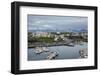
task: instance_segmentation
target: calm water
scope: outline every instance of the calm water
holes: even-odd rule
[[[54,59],[76,59],[80,58],[79,51],[81,49],[87,48],[87,43],[83,43],[83,45],[75,45],[74,47],[68,46],[58,46],[46,47],[51,50],[50,51],[50,52],[54,52],[54,51],[58,53],[59,55]],[[36,50],[33,48],[29,48],[28,51],[28,59],[29,61],[36,60],[43,60],[47,59],[47,57],[49,54],[49,52],[44,52],[40,54],[36,54],[34,51]]]

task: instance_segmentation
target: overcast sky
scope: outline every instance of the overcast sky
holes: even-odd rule
[[[88,26],[88,18],[87,17],[83,17],[73,16],[74,17],[68,16],[52,16],[48,15],[50,16],[38,15],[28,15],[28,31],[48,31],[46,30],[52,31],[50,32],[57,30],[55,31],[60,31],[64,32],[62,31],[66,32],[64,31],[68,32],[66,31],[79,30],[87,30]]]

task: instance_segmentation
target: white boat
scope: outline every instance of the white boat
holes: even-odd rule
[[[80,51],[79,49],[80,58],[87,58],[88,54],[88,53],[87,49],[81,49]]]
[[[36,47],[35,49],[35,53],[38,54],[39,54],[43,52],[48,52],[50,50],[45,47]]]
[[[43,51],[48,52],[50,50],[46,47],[42,47]]]
[[[58,53],[56,52],[51,52],[47,57],[47,59],[51,60],[55,58],[57,55],[58,57]]]
[[[74,48],[74,43],[70,43],[66,45],[70,46],[73,46]]]

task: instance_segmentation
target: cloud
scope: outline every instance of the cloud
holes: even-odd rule
[[[66,17],[58,16],[44,16],[40,15],[42,16],[34,15],[28,15],[28,30],[62,30],[66,31],[70,29],[76,29],[74,30],[79,29],[87,29],[88,18],[86,17],[74,17],[64,16]]]

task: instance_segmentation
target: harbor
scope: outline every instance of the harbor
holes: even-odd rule
[[[88,18],[86,17],[82,17],[66,16],[54,16],[38,15],[28,15],[28,26],[27,41],[28,45],[27,43],[28,52],[27,50],[28,55],[27,60],[30,61],[49,60],[54,60],[71,59],[79,59],[88,58]]]
[[[87,48],[87,43],[83,43],[82,45],[80,44],[74,45],[73,47],[71,46],[67,46],[63,45],[59,46],[52,46],[48,47],[47,45],[47,47],[43,47],[29,48],[28,51],[28,59],[29,61],[36,60],[47,60],[62,59],[74,59],[87,58],[88,57],[87,54],[87,49],[84,48]]]

